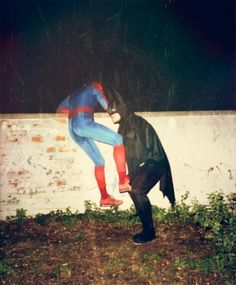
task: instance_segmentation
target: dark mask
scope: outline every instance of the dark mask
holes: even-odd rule
[[[113,89],[114,90],[110,90],[111,93],[109,94],[112,94],[112,99],[109,101],[108,106],[108,113],[111,115],[115,113],[118,113],[120,115],[121,119],[121,120],[127,116],[128,114],[128,109],[126,104],[121,96],[117,91]]]

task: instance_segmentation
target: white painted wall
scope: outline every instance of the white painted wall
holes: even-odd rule
[[[67,120],[63,115],[53,114],[15,114],[11,115],[0,115],[0,165],[1,169],[0,184],[0,219],[4,219],[8,216],[15,215],[16,209],[22,208],[26,209],[28,215],[34,215],[38,213],[47,213],[53,210],[71,208],[72,211],[78,210],[84,212],[84,200],[90,200],[98,205],[100,196],[93,173],[94,169],[93,164],[76,144],[70,139],[67,128]],[[151,113],[138,113],[154,126],[164,146],[171,165],[177,201],[181,201],[181,196],[189,191],[189,204],[195,198],[201,203],[207,203],[207,194],[219,190],[227,193],[236,192],[236,111],[231,111],[223,112],[173,112]],[[106,160],[106,175],[109,192],[116,197],[125,200],[120,209],[126,209],[133,205],[128,194],[119,194],[117,185],[118,181],[112,154],[112,146],[97,143]],[[169,207],[168,200],[163,198],[157,184],[149,194],[152,204],[162,207]],[[112,124],[107,114],[96,114],[95,118],[98,122],[116,130],[116,126]]]

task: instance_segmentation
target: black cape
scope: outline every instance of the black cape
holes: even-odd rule
[[[160,140],[156,132],[152,126],[143,118],[133,113],[129,113],[123,116],[119,126],[118,133],[122,135],[126,149],[126,156],[129,173],[130,177],[134,176],[141,164],[148,160],[163,161],[165,162],[167,166],[166,171],[160,180],[160,188],[165,198],[165,195],[173,206],[175,203],[175,197],[173,184],[171,171],[168,159],[165,152]]]

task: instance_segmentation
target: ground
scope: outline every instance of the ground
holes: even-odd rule
[[[80,285],[106,285],[110,284],[123,285],[151,284],[156,285],[173,284],[184,285],[210,285],[225,284],[222,272],[207,270],[207,263],[201,262],[197,269],[190,266],[192,261],[207,260],[215,255],[213,247],[200,228],[190,224],[182,225],[167,223],[155,223],[157,238],[153,241],[144,245],[136,245],[132,243],[131,236],[140,231],[140,223],[128,224],[88,219],[59,220],[53,219],[39,220],[31,219],[4,222],[0,222],[1,235],[0,252],[1,277],[0,284],[17,285],[52,285],[57,284]]]

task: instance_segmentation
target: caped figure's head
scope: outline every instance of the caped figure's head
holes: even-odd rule
[[[108,112],[114,124],[119,124],[123,119],[127,117],[129,113],[127,105],[124,101],[120,93],[116,90],[112,88],[108,90],[109,95],[110,99],[108,105]]]
[[[110,116],[113,123],[116,124],[120,123],[121,119],[122,119],[121,114],[120,105],[118,101],[114,99],[113,98],[110,102],[109,100],[108,107],[108,112]]]

